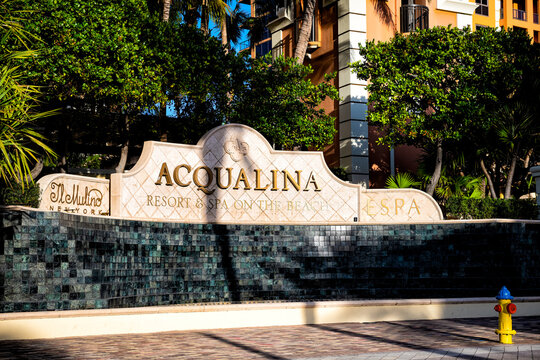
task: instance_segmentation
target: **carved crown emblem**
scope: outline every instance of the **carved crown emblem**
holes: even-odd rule
[[[224,143],[224,149],[226,153],[230,155],[231,159],[236,162],[240,160],[243,156],[247,155],[249,149],[249,145],[245,142],[240,141],[238,138],[232,138]]]

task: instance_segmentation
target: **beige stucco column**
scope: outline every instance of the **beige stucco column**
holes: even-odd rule
[[[349,176],[349,180],[353,183],[369,186],[369,158],[367,108],[368,94],[366,88],[367,82],[359,80],[352,71],[350,63],[359,60],[359,44],[365,44],[367,31],[366,12],[366,0],[339,0],[338,5],[338,36],[339,68],[338,75],[340,100],[339,109],[340,166],[346,169]]]

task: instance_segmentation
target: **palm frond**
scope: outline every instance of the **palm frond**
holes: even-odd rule
[[[389,176],[386,181],[386,188],[392,189],[403,188],[414,188],[420,186],[421,182],[416,180],[412,174],[408,173],[399,173],[394,176]]]
[[[23,75],[20,68],[16,65],[16,61],[39,55],[36,51],[29,50],[27,42],[34,38],[23,30],[20,24],[21,18],[16,16],[21,12],[13,11],[8,7],[12,0],[0,0],[0,41],[6,41],[12,36],[21,44],[25,46],[27,50],[17,51],[8,51],[6,47],[1,47],[0,60],[0,152],[0,178],[5,184],[19,183],[23,186],[32,180],[31,175],[31,164],[37,161],[41,153],[50,158],[55,156],[53,150],[45,144],[46,138],[34,129],[34,123],[38,120],[54,114],[54,111],[42,112],[37,110],[38,103],[37,98],[40,93],[39,87],[22,84]]]

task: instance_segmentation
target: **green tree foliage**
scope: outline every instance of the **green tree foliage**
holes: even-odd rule
[[[199,137],[211,128],[226,122],[229,112],[230,93],[244,86],[244,77],[248,63],[246,58],[233,52],[226,52],[217,38],[207,36],[197,29],[178,22],[160,24],[154,31],[155,39],[152,45],[156,63],[160,63],[161,73],[161,84],[163,93],[167,95],[168,102],[174,107],[176,118],[167,136],[170,141],[189,143],[198,141]]]
[[[153,106],[165,97],[162,91],[159,64],[152,61],[152,48],[148,46],[152,35],[149,30],[158,22],[157,16],[152,18],[144,0],[116,0],[104,2],[97,0],[60,0],[56,1],[40,0],[34,1],[20,0],[21,7],[31,10],[35,13],[27,27],[28,31],[38,35],[44,41],[41,50],[43,55],[34,61],[29,68],[29,74],[37,83],[48,87],[48,101],[60,103],[65,108],[122,114],[118,119],[118,131],[125,140],[123,144],[117,171],[123,171],[127,158],[129,126],[134,115]]]
[[[97,0],[60,0],[56,1],[38,0],[24,3],[36,12],[27,30],[40,36],[43,41],[43,56],[38,59],[31,75],[38,79],[49,88],[49,95],[57,99],[73,105],[93,103],[97,106],[104,106],[111,110],[132,113],[151,106],[164,96],[159,81],[160,65],[151,61],[152,50],[149,46],[149,30],[157,19],[150,17],[145,0],[114,0],[105,2]]]
[[[132,128],[147,133],[136,137],[144,139],[157,138],[156,133],[166,133],[166,124],[159,124],[160,129],[156,129],[156,123],[147,123],[145,127],[133,123],[142,121],[135,116],[143,114],[153,114],[158,104],[164,107],[173,102],[180,117],[180,124],[171,124],[172,140],[185,140],[189,138],[196,138],[210,128],[222,123],[226,112],[227,94],[231,86],[229,75],[233,66],[245,66],[243,59],[233,54],[228,56],[217,39],[206,36],[200,31],[176,21],[164,22],[159,20],[159,14],[148,7],[145,0],[115,0],[104,3],[98,0],[77,0],[39,1],[19,0],[21,6],[32,7],[37,13],[27,30],[42,36],[44,58],[26,65],[35,83],[46,86],[49,103],[62,108],[64,112],[58,128],[54,131],[60,142],[79,137],[83,132],[92,132],[89,127],[100,127],[99,137],[90,136],[90,142],[100,141],[123,145],[117,171],[122,171],[127,160],[127,152],[130,141],[134,136]],[[61,149],[70,148],[69,144],[58,144]],[[95,118],[93,124],[86,118]],[[101,119],[107,119],[103,125]],[[146,121],[154,119],[146,117]]]
[[[281,148],[288,149],[299,146],[303,146],[316,149],[321,149],[332,141],[336,131],[334,127],[334,118],[325,113],[319,106],[327,97],[333,100],[338,100],[338,91],[330,82],[331,76],[327,77],[326,81],[316,85],[306,78],[312,71],[311,67],[297,64],[295,59],[279,57],[273,60],[267,57],[254,60],[246,75],[245,86],[235,91],[231,106],[232,110],[230,118],[231,122],[243,123],[253,127],[262,133],[270,142]]]
[[[524,31],[498,31],[486,27],[470,35],[473,41],[477,43],[481,53],[477,55],[489,66],[482,70],[484,88],[493,93],[493,100],[487,103],[485,115],[487,126],[483,128],[475,142],[478,146],[477,153],[480,159],[480,166],[488,181],[491,197],[496,198],[501,194],[507,199],[513,196],[513,190],[527,193],[526,178],[531,161],[540,154],[534,152],[540,144],[540,47],[536,44],[531,44],[531,40]]]
[[[469,30],[446,27],[438,27],[415,32],[407,36],[397,34],[392,40],[382,43],[369,42],[359,50],[365,60],[352,64],[360,79],[369,79],[369,120],[384,129],[384,136],[378,140],[382,143],[391,145],[402,144],[414,145],[433,153],[432,173],[426,192],[433,194],[439,182],[443,165],[443,154],[455,150],[457,156],[467,148],[471,154],[482,153],[482,158],[491,157],[499,150],[514,155],[517,139],[502,146],[502,136],[509,133],[499,130],[513,126],[517,119],[502,115],[501,107],[516,102],[527,73],[532,74],[534,68],[538,73],[538,61],[533,60],[530,41],[524,33],[481,29],[475,32]],[[490,169],[498,167],[511,182],[511,160],[504,164],[480,164]],[[529,124],[538,124],[538,121],[527,123],[521,113],[519,132],[525,134],[525,127],[531,133]],[[532,146],[526,146],[529,152]]]
[[[42,155],[53,156],[52,150],[44,143],[45,138],[35,130],[35,121],[51,114],[51,113],[36,111],[37,99],[40,94],[39,88],[35,86],[25,85],[23,74],[19,66],[19,61],[23,59],[35,58],[36,52],[28,49],[32,42],[38,41],[25,31],[22,24],[25,13],[13,8],[13,0],[0,0],[0,154],[0,178],[4,184],[11,186],[15,183],[24,190],[25,184],[33,181],[31,174],[31,165],[37,162]]]
[[[483,197],[482,186],[482,178],[478,178],[468,175],[447,176],[443,173],[439,182],[439,186],[436,189],[436,193],[441,199],[446,200],[451,197],[465,198],[470,199],[477,199]]]
[[[252,60],[245,55],[226,50],[218,39],[204,34],[200,29],[181,22],[175,15],[169,22],[162,21],[155,3],[142,0],[115,0],[107,2],[96,0],[17,0],[21,8],[31,8],[37,11],[26,28],[44,39],[40,49],[44,57],[25,63],[28,73],[36,84],[46,86],[47,107],[62,107],[62,113],[51,132],[58,141],[57,147],[62,150],[67,163],[68,153],[104,154],[122,147],[121,158],[116,169],[121,172],[127,157],[128,145],[140,145],[143,140],[166,138],[170,141],[189,143],[195,142],[209,129],[227,122],[247,123],[267,135],[270,141],[281,147],[305,146],[320,148],[332,140],[334,119],[317,107],[328,96],[337,100],[337,90],[327,83],[315,86],[305,78],[312,70],[282,59],[272,64],[266,61]],[[166,117],[165,107],[174,110],[176,117]]]
[[[359,78],[369,80],[368,90],[370,94],[369,120],[373,123],[379,125],[384,129],[385,134],[379,141],[386,144],[393,145],[405,143],[422,147],[435,146],[437,154],[432,179],[426,190],[432,196],[441,174],[443,150],[449,140],[459,140],[464,134],[463,130],[479,119],[482,112],[477,100],[487,95],[477,85],[478,76],[475,71],[476,62],[469,43],[465,39],[469,30],[445,27],[436,28],[415,32],[406,37],[398,33],[391,41],[383,43],[368,42],[360,50],[360,54],[366,59],[352,65]]]

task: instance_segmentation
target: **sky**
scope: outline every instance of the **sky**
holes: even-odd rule
[[[248,41],[247,34],[247,30],[245,30],[241,32],[243,33],[242,38],[238,44],[232,44],[232,48],[238,51],[242,50],[247,47],[244,43],[244,42]],[[218,37],[219,37],[220,30],[220,26],[212,22],[211,22],[210,26],[212,35]],[[248,16],[250,16],[250,5],[242,4],[240,4],[240,7],[243,12]],[[237,3],[237,1],[232,1],[234,2],[229,3],[230,9],[232,10],[236,7]]]

